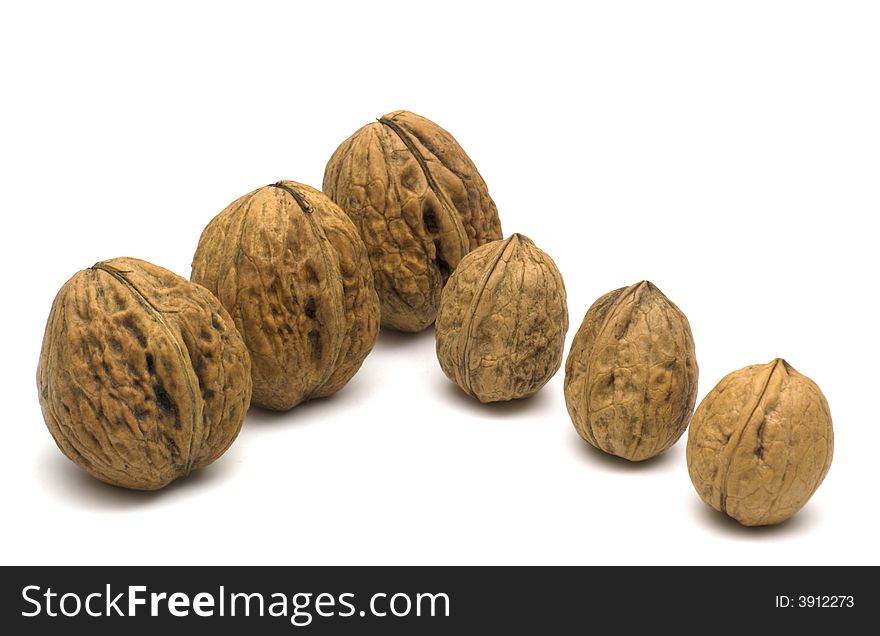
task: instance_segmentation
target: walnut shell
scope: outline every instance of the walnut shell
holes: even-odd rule
[[[633,461],[640,461],[658,455],[675,443],[687,427],[696,399],[698,372],[693,338],[687,318],[658,288],[647,280],[627,287],[618,289],[599,298],[589,309],[574,339],[567,359],[564,389],[568,410],[577,431],[584,440],[600,450]]]
[[[828,472],[833,456],[833,431],[829,407],[819,387],[780,358],[766,364],[749,366],[726,375],[701,402],[691,424],[687,446],[687,463],[691,480],[703,501],[747,526],[778,524],[793,516],[811,497]]]
[[[211,221],[203,231],[193,262],[191,279],[212,291],[229,311],[243,337],[252,358],[253,404],[273,410],[287,410],[307,399],[331,395],[343,387],[357,371],[377,339],[379,307],[365,248],[352,222],[329,198],[311,187],[291,181],[282,181],[256,190],[234,201]]]
[[[467,393],[484,403],[530,397],[551,379],[560,366],[568,324],[566,296],[563,280],[553,260],[527,237],[515,234],[505,240],[492,242],[476,249],[465,256],[443,290],[436,325],[436,350],[441,367],[446,375]]]
[[[380,300],[382,325],[406,332],[418,332],[435,321],[441,291],[450,274],[469,251],[490,241],[503,238],[496,208],[476,167],[452,135],[431,121],[407,111],[394,111],[361,128],[339,146],[326,166],[322,190],[351,217],[366,244]]]
[[[251,394],[250,358],[229,314],[206,289],[155,265],[134,258],[119,258],[99,263],[74,275],[58,292],[48,318],[37,373],[39,398],[46,426],[65,455],[101,481],[133,489],[156,490],[223,455],[239,433]]]

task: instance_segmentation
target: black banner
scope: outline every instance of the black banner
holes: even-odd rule
[[[484,628],[543,633],[586,632],[605,625],[627,632],[640,627],[686,632],[741,628],[757,633],[802,627],[839,629],[859,625],[877,615],[878,594],[874,568],[834,567],[203,567],[18,567],[2,569],[1,624],[7,634],[53,633],[64,629],[87,629],[90,635],[151,633],[182,634],[215,627],[239,627],[260,634],[292,634],[357,633],[379,631],[388,634],[446,634],[454,630]]]

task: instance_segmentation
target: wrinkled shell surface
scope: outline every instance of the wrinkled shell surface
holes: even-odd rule
[[[791,517],[808,501],[828,472],[833,456],[833,431],[829,407],[819,387],[780,358],[766,364],[749,366],[729,374],[704,398],[696,412],[688,435],[687,460],[690,477],[701,498],[713,508],[730,516],[746,526],[777,524]]]
[[[379,306],[364,245],[350,219],[320,191],[292,181],[284,181],[258,189],[236,200],[212,220],[203,232],[193,261],[192,280],[211,290],[231,314],[252,356],[253,403],[266,409],[287,410],[307,399],[331,395],[343,387],[356,372],[375,343],[378,331]]]
[[[133,258],[116,258],[75,274],[57,293],[47,324],[37,373],[39,397],[46,424],[64,455],[104,482],[133,489],[155,490],[221,456],[238,435],[251,394],[250,360],[242,340],[227,312],[207,290],[155,265]]]
[[[686,316],[651,282],[643,281],[628,287],[615,290],[598,299],[589,309],[573,341],[566,363],[565,394],[568,410],[577,431],[586,442],[606,452],[636,462],[658,455],[676,442],[687,427],[696,399],[698,374],[693,337]]]
[[[536,393],[557,371],[561,363],[568,320],[565,289],[562,278],[553,260],[526,237],[516,233],[506,240],[493,242],[476,249],[463,259],[443,291],[436,326],[437,355],[444,373],[466,392],[484,403],[528,397]]]
[[[351,217],[366,244],[381,305],[382,325],[403,331],[418,332],[434,323],[442,288],[450,274],[469,251],[490,241],[502,239],[502,233],[497,211],[485,183],[471,160],[451,135],[431,121],[407,111],[395,111],[361,128],[339,146],[326,166],[322,190]]]

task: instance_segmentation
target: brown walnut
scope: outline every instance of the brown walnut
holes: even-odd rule
[[[307,399],[328,396],[342,388],[356,372],[375,343],[378,331],[379,307],[365,248],[352,222],[329,198],[311,187],[291,181],[281,181],[273,185],[262,187],[234,201],[211,221],[203,231],[193,262],[191,279],[212,291],[229,311],[243,337],[252,358],[253,403],[266,409],[287,410]]]
[[[640,461],[658,455],[675,443],[686,429],[695,405],[698,375],[693,337],[686,317],[660,290],[647,280],[627,287],[618,289],[599,298],[589,309],[573,341],[567,358],[564,390],[569,413],[577,431],[583,439],[598,449],[634,461]]]
[[[431,121],[407,111],[394,111],[361,128],[339,146],[325,168],[323,191],[351,217],[366,244],[381,305],[381,325],[408,332],[419,331],[434,323],[442,288],[465,254],[479,246],[503,237],[496,208],[476,167],[451,134]]]
[[[506,240],[493,242],[477,248],[462,259],[442,293],[436,325],[436,346],[439,362],[445,374],[467,393],[485,403],[529,397],[547,383],[560,367],[568,324],[566,296],[563,280],[553,260],[525,236],[515,234]]]
[[[74,275],[58,292],[48,318],[37,373],[39,399],[46,424],[63,454],[103,482],[134,489],[154,490],[219,458],[238,436],[251,394],[250,360],[242,340],[227,312],[206,289],[153,264],[131,258],[119,258],[99,263]]]
[[[687,463],[692,482],[704,502],[747,526],[778,524],[791,517],[808,501],[828,472],[833,456],[833,431],[829,407],[819,387],[810,379],[800,374],[784,360],[777,359],[767,364],[749,366],[726,375],[705,397],[695,413],[688,436]]]

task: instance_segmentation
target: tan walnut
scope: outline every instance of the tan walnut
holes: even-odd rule
[[[506,240],[492,242],[476,249],[465,256],[443,290],[436,325],[436,350],[441,367],[446,375],[467,393],[485,403],[529,397],[547,383],[560,367],[568,324],[566,296],[563,280],[553,260],[525,236],[515,234]]]
[[[46,424],[63,454],[103,482],[134,489],[156,490],[223,455],[239,433],[251,394],[250,361],[246,348],[228,313],[206,289],[153,264],[131,258],[119,258],[99,263],[74,275],[58,292],[48,318],[37,373],[39,399]]]
[[[329,198],[311,187],[291,181],[282,181],[256,190],[236,200],[216,216],[203,231],[193,262],[191,279],[212,291],[229,311],[243,337],[252,358],[253,404],[265,408],[284,411],[307,399],[328,396],[342,388],[356,372],[375,343],[378,331],[379,307],[365,248],[352,222]]]
[[[832,420],[827,402],[818,386],[780,358],[767,364],[753,365],[728,374],[703,399],[694,416],[688,436],[687,463],[692,482],[704,502],[747,526],[778,524],[793,516],[810,498],[826,476],[832,460],[833,450]]]
[[[451,134],[431,121],[407,111],[394,111],[361,128],[339,146],[326,166],[322,190],[351,217],[366,244],[381,304],[381,325],[408,332],[419,331],[434,323],[442,288],[451,273],[469,251],[490,241],[502,239],[502,233],[496,207],[476,167]]]
[[[693,336],[687,318],[658,288],[647,280],[627,287],[615,290],[599,298],[589,309],[573,341],[566,363],[564,390],[568,410],[577,431],[586,442],[606,452],[633,461],[640,461],[658,455],[675,443],[686,429],[695,405],[698,375]]]

